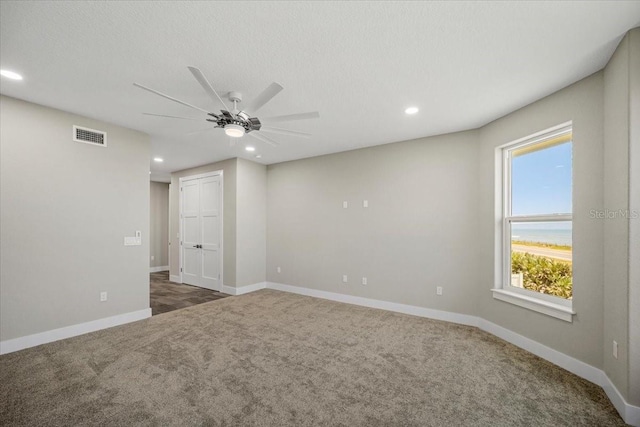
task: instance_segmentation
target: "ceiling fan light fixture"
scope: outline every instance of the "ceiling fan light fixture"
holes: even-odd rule
[[[244,136],[245,132],[245,130],[242,126],[234,124],[227,124],[224,128],[226,135],[237,138]]]

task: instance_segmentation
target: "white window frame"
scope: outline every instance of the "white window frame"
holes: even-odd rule
[[[506,302],[570,322],[575,314],[571,300],[511,286],[511,225],[515,223],[534,222],[550,222],[573,221],[573,213],[562,213],[547,215],[512,215],[511,184],[511,174],[512,152],[517,149],[536,144],[572,132],[572,122],[567,122],[497,147],[496,152],[496,182],[496,212],[496,285],[492,292],[494,298]]]

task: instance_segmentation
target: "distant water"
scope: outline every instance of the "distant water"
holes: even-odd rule
[[[512,240],[544,243],[560,245],[572,245],[572,229],[517,229],[514,227],[512,231]]]

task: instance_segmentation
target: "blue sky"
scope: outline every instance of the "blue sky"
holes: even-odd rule
[[[512,158],[512,215],[548,214],[553,213],[572,213],[572,141]]]

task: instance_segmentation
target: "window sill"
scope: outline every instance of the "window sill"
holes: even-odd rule
[[[546,301],[536,298],[504,290],[505,289],[491,289],[493,294],[493,298],[516,305],[521,307],[557,318],[571,323],[575,314],[572,308]]]

